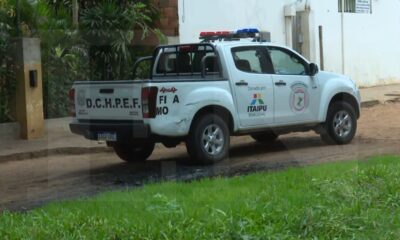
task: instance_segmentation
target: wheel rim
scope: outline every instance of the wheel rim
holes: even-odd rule
[[[333,128],[336,135],[341,138],[346,138],[351,133],[353,125],[352,122],[351,115],[346,111],[342,110],[337,113],[336,114],[333,121]]]
[[[219,126],[215,124],[210,124],[212,125],[207,126],[203,132],[202,137],[202,144],[203,150],[207,153],[212,156],[216,156],[222,152],[224,147],[225,141],[224,135],[222,130]]]

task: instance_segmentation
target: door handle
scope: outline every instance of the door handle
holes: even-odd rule
[[[286,86],[287,85],[286,82],[283,81],[283,80],[279,80],[281,81],[275,82],[275,86]]]
[[[236,86],[248,86],[248,83],[246,81],[242,80],[238,82],[236,82]]]

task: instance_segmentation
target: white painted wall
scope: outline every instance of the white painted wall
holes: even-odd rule
[[[270,31],[272,36],[272,42],[284,45],[286,41],[284,9],[285,5],[296,2],[307,2],[310,7],[310,30],[309,34],[310,44],[310,60],[320,64],[319,53],[318,26],[322,25],[324,29],[324,52],[325,70],[342,73],[341,13],[338,12],[338,0],[323,1],[319,0],[245,0],[179,0],[180,38],[180,43],[197,42],[200,31],[233,30],[246,27],[255,27],[261,30]],[[372,14],[344,13],[344,57],[345,63],[344,74],[349,75],[361,86],[369,86],[393,83],[400,83],[400,0],[372,0]]]
[[[231,31],[243,28],[256,27],[263,31],[268,31],[272,32],[272,41],[278,43],[285,43],[285,37],[284,12],[284,6],[289,3],[293,2],[293,0],[207,0],[179,0],[178,6],[179,18],[180,41],[183,43],[194,42],[198,42],[200,32],[205,31],[211,31],[226,30]]]
[[[360,86],[370,86],[400,82],[400,10],[400,0],[372,0],[372,14],[344,13],[344,52],[345,66],[344,73],[352,77]],[[311,0],[311,6],[315,19],[315,28],[317,29],[320,24],[324,27],[325,62],[326,70],[341,72],[342,68],[341,39],[341,18],[338,9],[337,1],[329,1]],[[315,51],[319,52],[319,44],[315,46]],[[316,29],[315,34],[315,39],[318,39],[318,32]]]

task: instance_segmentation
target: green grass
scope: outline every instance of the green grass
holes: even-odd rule
[[[5,213],[0,216],[0,239],[166,239],[353,239],[400,239],[400,157],[388,157],[375,158],[368,161],[358,161],[321,165],[272,173],[263,173],[227,179],[223,178],[203,180],[191,183],[166,183],[150,185],[140,189],[106,193],[94,198],[57,203],[26,213]]]

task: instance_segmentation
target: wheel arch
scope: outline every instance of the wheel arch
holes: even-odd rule
[[[344,92],[339,92],[341,93],[338,93],[332,97],[328,105],[328,110],[332,104],[336,102],[341,101],[345,102],[349,104],[354,108],[356,114],[357,120],[360,116],[360,107],[358,102],[356,98],[352,95],[348,93]]]
[[[231,134],[235,131],[235,124],[233,116],[231,112],[226,108],[222,106],[218,105],[208,105],[198,110],[194,116],[190,125],[190,129],[192,129],[193,125],[197,119],[207,114],[214,114],[218,116],[227,123],[229,130]]]

